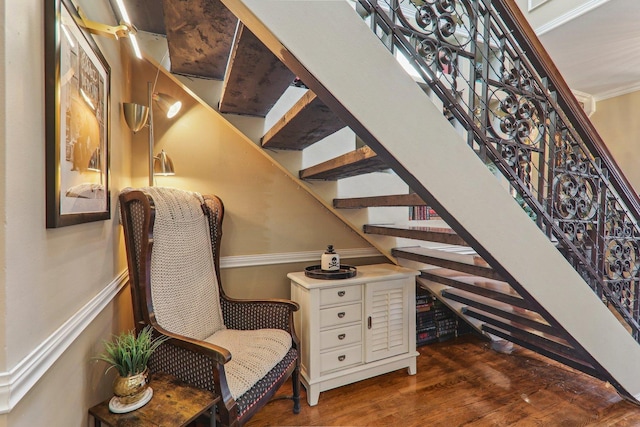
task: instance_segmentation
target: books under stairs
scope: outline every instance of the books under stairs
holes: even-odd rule
[[[472,333],[473,329],[464,321],[457,316],[455,312],[450,309],[440,301],[435,298],[430,292],[416,284],[416,345],[420,346],[443,341],[465,334]]]

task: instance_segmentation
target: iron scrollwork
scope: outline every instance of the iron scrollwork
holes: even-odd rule
[[[569,122],[567,115],[557,102],[555,91],[545,76],[528,61],[526,53],[502,20],[494,5],[498,0],[358,0],[367,5],[388,30],[387,39],[392,39],[443,104],[443,114],[461,124],[459,128],[477,153],[488,163],[499,165],[512,193],[548,236],[557,241],[567,258],[585,280],[599,295],[607,298],[631,324],[635,337],[640,338],[638,320],[640,259],[638,218],[633,217],[616,192],[599,160]]]

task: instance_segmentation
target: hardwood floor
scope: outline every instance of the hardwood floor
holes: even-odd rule
[[[491,350],[488,343],[475,336],[468,335],[457,339],[419,348],[418,375],[410,376],[403,370],[321,393],[318,405],[310,408],[303,389],[300,415],[293,415],[291,400],[274,400],[251,419],[247,426],[463,426],[640,426],[640,407],[621,398],[614,388],[603,382],[516,346],[511,354],[502,354]],[[278,395],[291,394],[291,388],[288,382]]]

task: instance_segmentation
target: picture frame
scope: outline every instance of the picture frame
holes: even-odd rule
[[[79,25],[80,19],[77,9],[70,0],[46,0],[45,5],[45,132],[46,184],[46,228],[56,228],[94,221],[108,220],[111,216],[109,181],[110,117],[110,87],[111,69],[91,35]]]

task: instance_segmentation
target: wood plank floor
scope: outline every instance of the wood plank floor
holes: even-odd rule
[[[268,426],[490,426],[640,426],[640,407],[622,399],[610,385],[516,346],[511,354],[502,354],[491,350],[488,343],[473,335],[467,335],[460,338],[419,348],[418,374],[412,377],[402,370],[321,393],[318,405],[310,408],[303,389],[301,414],[293,415],[291,400],[273,400],[246,424],[251,427]],[[279,395],[292,394],[288,383],[279,391]]]

